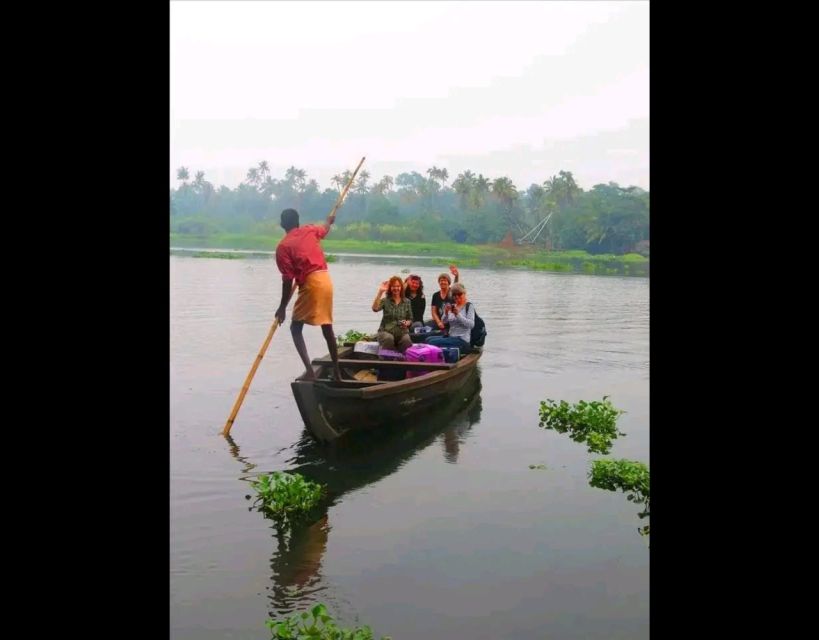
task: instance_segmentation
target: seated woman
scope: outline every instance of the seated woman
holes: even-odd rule
[[[404,293],[405,297],[410,301],[413,317],[412,328],[424,326],[423,316],[426,305],[426,300],[423,291],[423,283],[419,275],[410,275],[405,281],[406,287]]]
[[[433,293],[431,304],[431,309],[432,320],[425,323],[431,328],[445,331],[446,325],[442,317],[445,304],[453,304],[450,292],[450,285],[453,281],[448,273],[441,273],[438,277],[440,291]],[[455,265],[450,265],[450,272],[454,275],[456,285],[459,280],[459,271]]]
[[[393,276],[387,281],[381,283],[372,306],[373,312],[383,311],[383,317],[376,337],[381,348],[403,352],[412,344],[408,331],[412,321],[412,309],[409,301],[404,297],[402,280],[397,276]]]
[[[459,283],[452,286],[451,293],[454,303],[445,305],[441,319],[449,325],[449,336],[433,336],[426,339],[425,343],[441,347],[456,347],[460,349],[460,354],[464,355],[472,352],[471,341],[471,332],[475,322],[475,314],[474,305],[467,303],[466,288]]]

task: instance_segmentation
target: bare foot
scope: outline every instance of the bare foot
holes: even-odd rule
[[[305,374],[303,374],[303,378],[306,380],[316,380],[316,376],[314,371],[312,368],[306,370]]]

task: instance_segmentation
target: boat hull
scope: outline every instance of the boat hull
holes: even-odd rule
[[[424,375],[393,382],[351,383],[339,383],[321,379],[317,381],[298,379],[290,384],[301,415],[307,428],[314,437],[323,442],[332,442],[350,432],[386,428],[393,424],[404,422],[417,416],[459,391],[474,371],[481,354],[477,352],[464,357],[450,369],[433,371]],[[320,376],[328,368],[322,365],[316,373]],[[374,367],[379,363],[371,360]]]

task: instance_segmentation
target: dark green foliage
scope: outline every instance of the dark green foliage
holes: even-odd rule
[[[624,412],[614,407],[605,395],[602,401],[582,402],[572,405],[564,401],[557,402],[550,399],[541,402],[539,426],[546,429],[552,429],[559,433],[568,433],[574,442],[587,443],[589,452],[606,454],[610,451],[613,440],[624,433],[616,431],[617,418]]]
[[[339,627],[328,613],[325,604],[317,604],[308,612],[302,612],[280,620],[267,620],[266,625],[271,631],[273,640],[375,640],[371,628],[366,626],[349,629]],[[381,640],[391,640],[386,636],[382,636]]]
[[[298,473],[273,472],[272,474],[263,474],[250,484],[258,495],[252,504],[262,513],[281,524],[286,525],[307,517],[313,510],[317,508],[326,494],[326,488],[319,484],[308,480]]]
[[[638,514],[641,519],[649,517],[650,501],[650,473],[648,467],[643,463],[622,459],[616,460],[603,459],[593,461],[589,475],[591,487],[614,491],[622,491],[627,494],[627,500],[642,504],[644,509]],[[638,529],[643,536],[650,533],[649,524]]]
[[[354,343],[360,341],[375,341],[375,336],[358,331],[354,329],[352,329],[343,334],[337,335],[337,340],[338,346],[342,346],[348,343]]]

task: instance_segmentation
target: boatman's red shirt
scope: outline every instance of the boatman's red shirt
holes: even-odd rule
[[[276,253],[277,265],[284,279],[295,279],[297,286],[303,285],[307,275],[313,272],[327,269],[327,263],[319,242],[328,232],[324,225],[314,225],[308,224],[289,231],[277,246]]]

